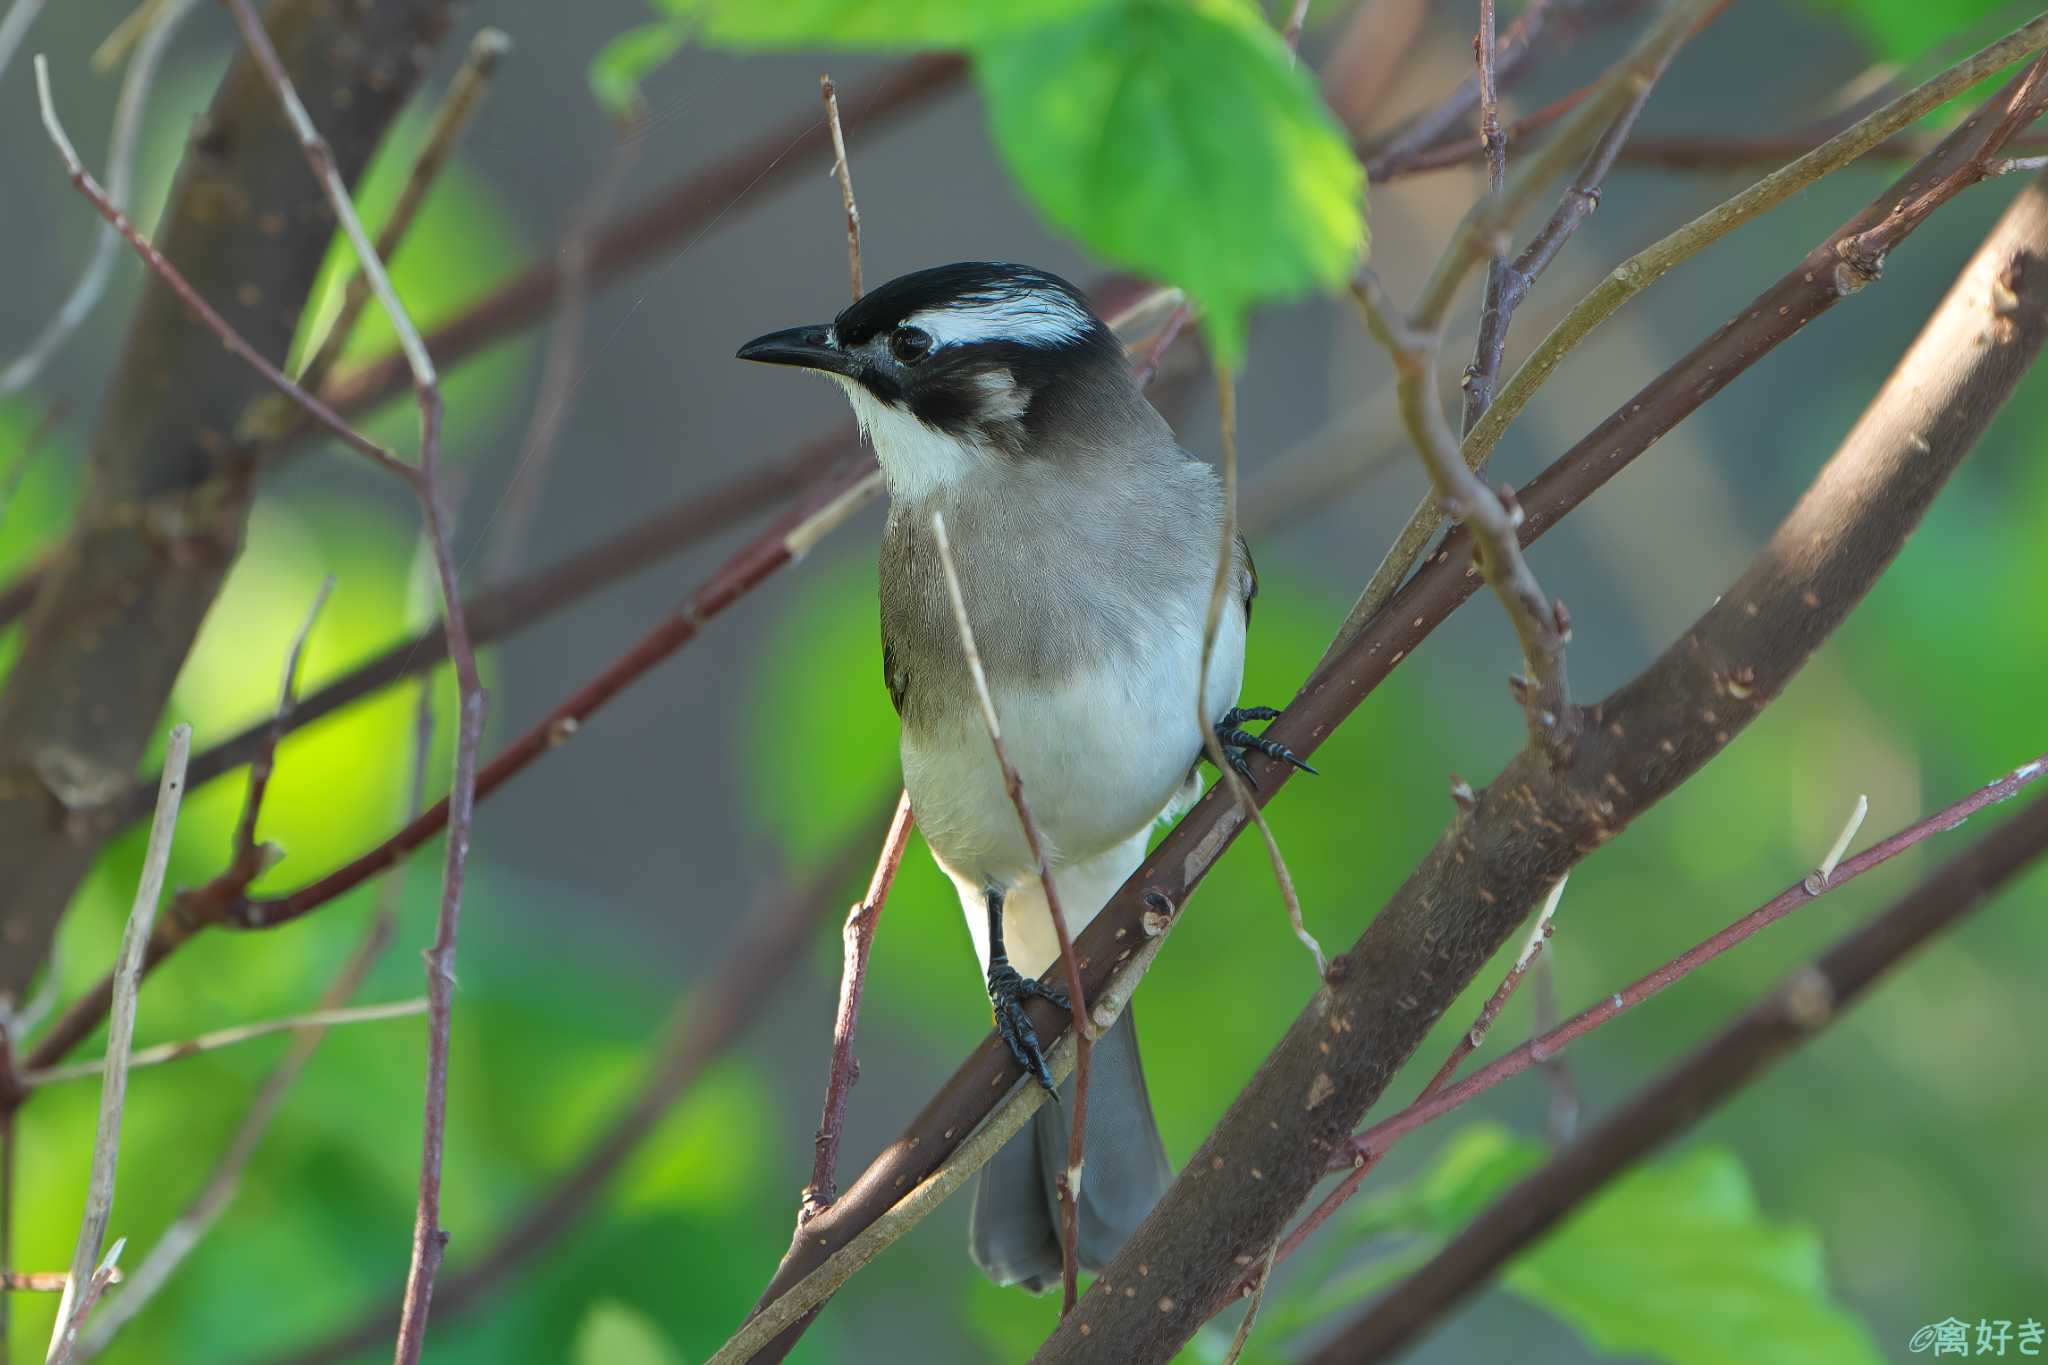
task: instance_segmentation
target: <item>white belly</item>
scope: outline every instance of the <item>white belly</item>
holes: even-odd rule
[[[1055,873],[1071,931],[1078,932],[1142,858],[1149,827],[1175,803],[1204,741],[1193,700],[1200,670],[1199,618],[1159,624],[1151,640],[1117,642],[1098,663],[1070,674],[1058,688],[991,686],[1003,735]],[[943,867],[956,880],[978,949],[986,960],[984,888],[994,884],[1013,894],[1006,915],[1006,945],[1014,966],[1030,975],[1052,961],[1057,951],[1032,858],[977,707],[956,712],[956,721],[920,734],[904,731],[902,767],[919,828]],[[1244,615],[1231,603],[1219,627],[1202,714],[1213,721],[1233,704],[1242,682]]]

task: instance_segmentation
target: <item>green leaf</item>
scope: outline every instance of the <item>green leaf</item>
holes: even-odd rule
[[[636,1309],[614,1300],[602,1300],[591,1307],[577,1330],[571,1359],[575,1365],[682,1365],[682,1358],[669,1343],[653,1320]]]
[[[1362,169],[1318,93],[1256,13],[1226,0],[1127,0],[976,47],[975,60],[999,148],[1013,175],[1048,219],[1115,263],[1182,285],[1202,304],[1218,358],[1235,367],[1244,353],[1246,311],[1258,300],[1290,297],[1342,282],[1354,266],[1365,241]]]
[[[1863,1325],[1829,1300],[1822,1247],[1811,1229],[1765,1220],[1739,1158],[1722,1148],[1699,1148],[1669,1161],[1637,1168],[1509,1269],[1505,1282],[1510,1289],[1560,1317],[1604,1353],[1649,1356],[1678,1365],[1728,1365],[1765,1359],[1819,1362],[1878,1362],[1881,1358]]]
[[[1003,0],[999,3],[971,3],[960,0],[774,0],[654,0],[659,8],[672,15],[695,14],[703,17],[707,43],[752,48],[819,47],[959,49],[1022,30],[1068,19],[1086,10],[1102,7],[1108,0]]]
[[[674,18],[647,23],[625,31],[610,41],[593,57],[587,76],[595,98],[609,116],[622,122],[633,118],[641,112],[643,99],[640,87],[644,79],[672,59],[682,47],[689,33],[685,21]]]

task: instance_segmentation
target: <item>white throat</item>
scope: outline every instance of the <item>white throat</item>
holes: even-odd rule
[[[841,375],[828,374],[846,393],[863,434],[874,449],[893,500],[914,503],[953,488],[976,473],[987,469],[998,458],[984,441],[947,434],[925,424],[913,414],[878,400],[861,384]]]

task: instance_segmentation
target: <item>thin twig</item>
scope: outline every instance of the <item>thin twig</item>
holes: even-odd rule
[[[1429,153],[1448,130],[1465,118],[1480,98],[1477,70],[1463,79],[1448,96],[1413,119],[1365,159],[1368,178],[1376,182],[1406,174],[1413,162]],[[1575,6],[1553,17],[1550,0],[1532,0],[1496,45],[1493,65],[1496,82],[1503,83],[1521,68],[1539,38],[1568,39],[1579,25]],[[1607,6],[1608,17],[1618,17],[1628,6]]]
[[[2048,850],[2048,798],[2042,798],[1933,873],[1883,913],[1795,972],[1714,1038],[1658,1078],[1586,1135],[1494,1202],[1423,1266],[1398,1283],[1312,1358],[1311,1365],[1358,1365],[1387,1359],[1622,1171],[1704,1117],[1785,1055],[1808,1042],[1924,944],[1966,918]]]
[[[1370,270],[1360,270],[1352,289],[1369,329],[1393,357],[1403,419],[1442,505],[1472,531],[1483,575],[1501,601],[1521,644],[1526,675],[1512,680],[1531,738],[1557,761],[1567,756],[1581,726],[1580,712],[1571,702],[1564,663],[1570,621],[1561,603],[1549,599],[1526,562],[1517,532],[1523,517],[1509,487],[1497,494],[1461,462],[1457,442],[1436,399],[1434,383],[1440,332],[1424,327],[1417,318],[1399,322],[1377,278]]]
[[[35,66],[42,118],[46,129],[66,165],[72,183],[95,209],[108,221],[201,322],[274,387],[306,411],[321,426],[389,472],[415,485],[418,473],[379,444],[366,437],[317,397],[300,387],[252,346],[191,286],[182,274],[137,230],[85,168],[55,112],[45,59],[38,53]]]
[[[1279,1249],[1279,1244],[1275,1243],[1262,1260],[1259,1272],[1246,1290],[1247,1304],[1221,1365],[1236,1365],[1248,1341],[1264,1300]]]
[[[129,1060],[129,1071],[194,1056],[284,1032],[296,1032],[416,1016],[425,1012],[428,1005],[424,997],[365,1006],[322,1008],[296,1015],[229,1027],[136,1051]],[[101,1060],[56,1067],[47,1071],[19,1073],[19,1081],[28,1088],[103,1074],[106,1065]]]
[[[312,1024],[299,1031],[287,1053],[270,1073],[196,1198],[158,1237],[119,1295],[89,1325],[78,1346],[78,1360],[91,1360],[102,1353],[124,1326],[141,1313],[207,1235],[238,1192],[242,1175],[288,1094],[325,1035],[325,1027]],[[396,922],[392,902],[399,878],[387,880],[381,904],[370,928],[322,999],[323,1006],[339,1007],[354,994],[388,942]]]
[[[1075,1305],[1077,1288],[1078,1197],[1083,1165],[1083,1137],[1092,1046],[1096,1033],[1091,1025],[1069,927],[1038,828],[1030,810],[1020,776],[1008,754],[974,634],[941,512],[933,511],[932,534],[945,579],[965,659],[1008,796],[1017,813],[1059,941],[1074,1033],[1080,1042],[1075,1069],[1076,1078],[1066,1170],[1058,1183],[1062,1220],[1062,1253],[1063,1315]]]
[[[1466,374],[1464,431],[1468,433],[1491,404],[1504,356],[1508,331],[1514,314],[1535,281],[1600,202],[1601,187],[1631,133],[1639,115],[1676,52],[1665,51],[1662,61],[1641,74],[1641,82],[1593,147],[1579,173],[1565,191],[1550,219],[1512,264],[1498,257],[1492,262],[1474,359]],[[1729,0],[1723,0],[1700,19],[1702,29],[1720,15]]]
[[[1816,870],[1809,876],[1808,881],[1826,886],[1868,814],[1869,804],[1867,795],[1860,793],[1847,821]]]
[[[1491,257],[1474,359],[1465,376],[1465,428],[1470,434],[1489,408],[1512,314],[1534,280],[1597,202],[1599,185],[1634,124],[1635,118],[1680,45],[1720,12],[1729,0],[1699,0],[1689,6],[1674,6],[1629,57],[1583,91],[1569,106],[1573,115],[1510,184],[1504,182],[1466,218],[1491,223],[1504,232],[1518,208],[1508,202],[1520,186],[1525,197],[1532,195],[1584,149],[1592,149],[1548,224],[1511,266],[1504,259],[1505,244]],[[1339,630],[1324,663],[1359,633],[1389,600],[1447,515],[1436,496],[1428,497],[1404,525]],[[1410,327],[1441,346],[1442,311],[1470,259],[1471,249],[1456,238],[1440,259]],[[1473,459],[1470,435],[1460,450],[1469,468],[1479,469],[1484,459]]]
[[[177,26],[192,9],[196,0],[168,0],[151,11],[150,20],[124,74],[116,102],[107,160],[108,197],[124,211],[129,203],[135,157],[147,99],[163,55]],[[106,290],[121,248],[121,236],[111,224],[97,234],[87,266],[68,296],[23,353],[0,369],[0,398],[19,391],[32,384],[47,363],[85,322]]]
[[[641,1081],[590,1139],[581,1156],[509,1222],[474,1261],[451,1271],[436,1290],[436,1309],[440,1322],[484,1302],[577,1225],[622,1166],[652,1137],[705,1070],[772,1001],[775,986],[806,960],[804,947],[828,918],[836,892],[857,870],[867,850],[865,832],[872,822],[861,819],[852,834],[798,885],[780,887],[770,902],[749,910],[744,938],[715,970],[706,974],[706,985],[677,1002]],[[388,1337],[400,1318],[401,1304],[395,1300],[378,1305],[333,1335],[284,1357],[295,1365],[329,1365],[355,1359]],[[872,820],[881,820],[888,810],[877,803]]]
[[[418,1207],[404,1313],[395,1355],[397,1365],[415,1365],[422,1350],[433,1285],[447,1238],[439,1222],[454,965],[477,782],[478,759],[487,704],[463,615],[459,574],[440,502],[439,453],[442,403],[434,364],[364,228],[329,148],[310,118],[249,0],[227,0],[251,53],[274,90],[396,336],[411,373],[420,422],[419,466],[414,481],[442,590],[443,612],[458,689],[458,726],[441,901],[434,940],[426,955],[430,1023]]]
[[[1292,60],[1298,60],[1299,46],[1312,0],[1294,0],[1283,27],[1281,36]]]
[[[830,132],[834,160],[830,173],[837,179],[845,211],[851,293],[856,302],[863,294],[860,217],[850,177],[850,170],[835,88],[830,75],[820,76],[821,95]]]
[[[1196,693],[1195,722],[1206,754],[1231,792],[1239,809],[1255,823],[1261,834],[1292,931],[1311,956],[1319,979],[1327,973],[1327,961],[1318,939],[1308,930],[1297,889],[1264,812],[1225,753],[1216,730],[1217,718],[1209,713],[1208,682],[1216,639],[1229,594],[1239,575],[1237,508],[1237,468],[1235,392],[1233,375],[1219,363],[1216,372],[1222,452],[1223,516],[1220,528],[1218,558],[1206,614]]]
[[[1358,1134],[1333,1162],[1342,1165],[1379,1156],[1408,1133],[1464,1105],[1476,1095],[1559,1054],[1573,1042],[1656,995],[1780,919],[1939,834],[1956,828],[1972,815],[2007,800],[2048,772],[2048,755],[2042,755],[1840,863],[1830,880],[1815,890],[1804,877],[1746,915],[1627,986],[1602,998],[1563,1024],[1525,1042],[1493,1062]]]
[[[855,1038],[869,960],[880,916],[906,850],[913,818],[907,790],[900,794],[864,898],[850,909],[842,932],[843,962],[827,1085],[820,1123],[814,1140],[815,1156],[811,1180],[803,1192],[799,1213],[799,1226],[830,1205],[836,1197],[837,1158],[848,1100],[861,1071],[855,1051]]]
[[[380,262],[393,259],[477,110],[501,61],[511,50],[511,40],[502,30],[485,26],[473,38],[463,62],[438,107],[391,210],[376,239],[374,255]],[[370,277],[359,261],[343,288],[340,306],[297,379],[309,391],[318,392],[332,373],[373,294]],[[296,435],[297,415],[287,415],[288,430],[276,438],[282,441]]]
[[[109,1022],[99,1114],[84,1212],[66,1288],[58,1306],[49,1354],[68,1354],[90,1306],[87,1287],[99,1263],[113,1204],[129,1060],[142,975],[142,963],[161,896],[184,786],[184,771],[190,748],[191,727],[180,722],[169,733],[162,784],[134,900],[124,930]]]
[[[117,1261],[126,1247],[126,1238],[115,1240],[78,1295],[69,1320],[69,1326],[54,1343],[45,1365],[70,1365],[75,1358],[79,1326],[87,1320],[105,1289],[119,1277]],[[67,1276],[67,1297],[70,1280]]]

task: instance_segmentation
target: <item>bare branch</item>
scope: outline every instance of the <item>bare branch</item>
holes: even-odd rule
[[[1218,559],[1206,612],[1195,705],[1195,722],[1205,753],[1238,804],[1259,828],[1293,933],[1311,955],[1319,979],[1328,967],[1320,942],[1307,928],[1297,889],[1276,838],[1247,785],[1225,753],[1216,730],[1217,718],[1207,713],[1208,681],[1218,629],[1233,582],[1238,577],[1237,472],[1235,386],[1229,370],[1219,363],[1216,373],[1222,453],[1223,515],[1219,535]]]
[[[1375,274],[1361,269],[1352,288],[1371,332],[1393,355],[1403,418],[1442,505],[1471,531],[1484,577],[1499,597],[1521,644],[1527,676],[1514,682],[1532,740],[1560,764],[1567,759],[1581,727],[1581,715],[1570,699],[1565,670],[1565,643],[1569,632],[1568,615],[1542,588],[1522,555],[1518,531],[1523,517],[1508,488],[1498,495],[1465,466],[1434,390],[1440,333],[1397,320]]]
[[[1693,255],[1827,175],[1846,166],[1942,104],[2015,61],[2048,45],[2048,15],[2044,15],[1882,107],[1795,161],[1779,169],[1615,267],[1598,286],[1568,312],[1516,372],[1465,437],[1461,453],[1468,468],[1482,468],[1508,426],[1569,352],[1629,299]],[[1442,511],[1428,498],[1411,516],[1339,631],[1339,642],[1348,645],[1388,604],[1431,538],[1444,525]],[[1925,153],[1915,167],[1858,219],[1872,224],[1917,183],[1921,167],[1950,168],[1957,148],[1953,133]],[[1839,291],[1815,304],[1807,299],[1770,298],[1757,301],[1788,312],[1760,314],[1763,319],[1797,317],[1800,325],[1844,295]],[[1701,371],[1717,391],[1732,377],[1724,363]],[[1737,360],[1744,369],[1756,357]]]
[[[175,1042],[155,1045],[135,1052],[127,1062],[130,1070],[182,1059],[284,1032],[299,1032],[416,1016],[426,1012],[427,1003],[424,997],[375,1005],[322,1008],[295,1015],[219,1029]],[[105,1072],[105,1062],[95,1061],[53,1068],[49,1071],[20,1073],[18,1079],[27,1088],[99,1075]]]
[[[436,1292],[436,1310],[442,1322],[487,1300],[577,1224],[625,1162],[638,1151],[705,1070],[770,1003],[775,987],[805,960],[804,946],[828,919],[836,891],[855,872],[867,850],[865,832],[886,813],[878,808],[871,819],[855,822],[853,836],[822,861],[818,872],[745,915],[746,935],[704,985],[677,1004],[641,1082],[591,1140],[581,1157],[500,1232],[473,1263],[450,1272]],[[401,1304],[396,1300],[379,1305],[341,1332],[285,1357],[292,1365],[328,1365],[354,1359],[386,1339],[399,1322]]]
[[[845,212],[851,289],[853,300],[858,301],[862,294],[861,229],[860,218],[850,178],[850,170],[835,88],[829,75],[820,75],[821,95],[830,132],[834,161],[830,172],[838,181]]]
[[[1880,979],[1928,941],[1987,904],[1998,890],[2048,851],[2048,799],[2037,799],[2015,818],[1931,875],[1890,909],[1790,976],[1761,1002],[1479,1215],[1430,1261],[1398,1284],[1311,1359],[1311,1365],[1356,1365],[1388,1359],[1613,1178],[1708,1114],[1786,1054],[1806,1044]]]
[[[191,728],[181,723],[170,730],[157,811],[152,823],[136,894],[124,929],[108,1031],[98,1121],[83,1217],[66,1287],[59,1304],[50,1346],[52,1359],[69,1355],[95,1292],[89,1288],[100,1260],[113,1205],[128,1069],[145,950],[161,896],[184,788],[184,767],[189,754]]]
[[[906,849],[913,818],[907,791],[900,794],[864,898],[850,909],[843,930],[843,963],[827,1084],[820,1124],[815,1137],[815,1157],[811,1181],[803,1191],[799,1213],[799,1227],[835,1200],[837,1160],[848,1099],[860,1072],[854,1044],[869,959],[881,914]]]
[[[1063,1314],[1072,1308],[1077,1295],[1078,1189],[1083,1163],[1083,1140],[1091,1050],[1095,1036],[1064,909],[1020,776],[1008,755],[948,540],[942,512],[933,511],[931,521],[933,535],[968,668],[1004,785],[1021,824],[1059,942],[1074,1033],[1078,1038],[1067,1166],[1059,1185],[1062,1226],[1062,1256]]]
[[[44,126],[65,163],[74,186],[121,235],[201,323],[218,336],[227,347],[331,433],[387,471],[410,483],[417,482],[417,473],[389,451],[352,428],[338,413],[295,383],[253,347],[192,286],[163,254],[141,234],[84,167],[57,117],[48,80],[47,63],[39,54],[34,63]]]

